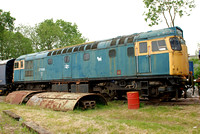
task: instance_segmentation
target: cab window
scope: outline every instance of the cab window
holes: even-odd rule
[[[186,44],[184,39],[181,38],[180,41],[181,39],[181,45],[185,45]]]
[[[167,50],[167,46],[166,45],[165,40],[158,40],[156,41],[152,41],[151,45],[152,43],[152,52],[158,51],[162,51]]]
[[[180,40],[176,37],[172,38],[170,38],[170,43],[172,50],[181,51],[182,50],[181,45],[181,44]]]
[[[139,43],[139,52],[142,53],[147,53],[147,42],[141,42],[143,43]]]
[[[21,61],[21,68],[24,68],[23,61]]]
[[[19,68],[19,62],[15,62],[14,65],[15,70],[16,69]]]

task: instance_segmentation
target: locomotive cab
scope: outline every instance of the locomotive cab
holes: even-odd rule
[[[174,30],[174,34],[173,34],[163,37],[162,33],[158,33],[157,31],[156,35],[160,35],[160,37],[154,38],[154,33],[149,33],[149,35],[145,35],[142,39],[136,42],[135,47],[136,60],[137,68],[137,74],[140,75],[170,75],[175,76],[173,75],[184,76],[188,76],[189,72],[189,64],[188,60],[187,47],[183,38],[183,34],[182,30],[177,27],[175,27],[177,28],[172,30]],[[166,31],[165,34],[168,32],[170,33],[172,31]]]
[[[151,31],[140,35],[138,39],[135,43],[135,51],[137,72],[137,76],[141,78],[141,80],[138,80],[138,88],[141,92],[141,96],[151,97],[166,96],[170,99],[176,97],[176,98],[181,97],[182,91],[185,87],[187,81],[186,77],[189,76],[189,65],[188,58],[187,47],[183,38],[183,31],[178,27],[172,27],[174,28],[165,29],[161,31]]]
[[[188,57],[187,48],[185,44],[185,42],[182,37],[178,37],[174,36],[175,37],[169,37],[169,43],[171,47],[171,50],[169,51],[170,67],[170,75],[177,75],[184,76],[188,76],[189,72],[189,66]]]

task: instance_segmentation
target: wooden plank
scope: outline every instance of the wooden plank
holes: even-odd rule
[[[27,127],[31,132],[31,130],[39,134],[50,134],[52,133],[47,130],[43,128],[37,124],[33,122],[23,122],[22,125],[23,127]]]
[[[22,119],[20,116],[8,110],[5,110],[2,112],[9,116],[18,121],[21,121]]]

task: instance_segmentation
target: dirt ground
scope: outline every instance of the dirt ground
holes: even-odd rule
[[[0,96],[0,102],[4,102],[6,97],[7,96]]]

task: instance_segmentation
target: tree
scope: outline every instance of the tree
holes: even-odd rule
[[[38,49],[40,45],[40,40],[38,34],[36,32],[37,25],[34,27],[29,26],[31,25],[21,25],[23,24],[19,25],[20,26],[16,28],[16,31],[19,32],[25,37],[31,40],[32,43],[31,44],[32,49],[36,52],[40,51]]]
[[[8,47],[6,46],[5,45],[5,41],[9,32],[13,31],[14,27],[14,22],[15,18],[10,15],[10,12],[4,12],[1,8],[0,10],[0,58],[3,59],[5,58],[5,47]]]
[[[200,60],[197,58],[193,58],[189,60],[192,61],[193,61],[194,69],[194,78],[197,79],[200,75]]]
[[[33,52],[32,43],[30,39],[25,37],[19,32],[15,32],[12,37],[13,38],[11,43],[13,43],[12,47],[13,46],[14,46],[12,50],[12,57],[16,58],[17,57],[18,57],[22,55],[28,54]]]
[[[10,12],[2,12],[4,11],[0,9],[0,59],[3,60],[11,58],[16,58],[20,56],[21,55],[33,52],[32,49],[31,44],[31,40],[27,38],[26,38],[19,32],[14,32],[14,24],[15,18],[10,15]]]
[[[20,56],[25,54],[32,53],[33,51],[32,46],[31,48],[32,43],[30,39],[24,37],[21,33],[17,32],[13,32],[5,30],[2,35],[3,35],[4,38],[2,39],[1,44],[1,52],[0,50],[1,55],[1,59],[3,60],[12,58],[16,58]]]
[[[180,18],[181,17],[185,15],[190,15],[189,12],[191,12],[194,7],[195,9],[195,5],[194,0],[143,0],[144,4],[145,4],[145,8],[149,9],[148,10],[147,12],[144,12],[145,17],[146,15],[145,21],[148,22],[149,22],[149,26],[157,25],[164,19],[168,27],[174,27],[175,25],[175,20],[178,14]]]
[[[17,31],[21,33],[27,38],[31,39],[32,41],[32,46],[35,52],[37,52],[47,50],[64,47],[65,46],[69,46],[77,44],[84,43],[87,39],[84,37],[82,35],[79,31],[77,25],[70,22],[66,22],[60,19],[55,22],[54,23],[53,19],[47,19],[40,23],[35,25],[34,27],[21,25],[17,28]]]
[[[1,10],[0,8],[0,33],[5,30],[13,31],[14,27],[14,22],[15,18],[13,17],[11,17],[10,12],[3,12],[2,8]]]
[[[40,50],[40,51],[53,49],[53,48],[57,48],[59,46],[60,40],[61,37],[63,33],[62,32],[61,28],[53,22],[53,19],[49,19],[51,20],[45,20],[44,22],[40,23],[36,29],[36,32],[38,36],[40,41],[40,45],[38,46],[37,51]]]
[[[35,31],[37,36],[38,36],[39,42],[35,48],[36,48],[36,51],[40,51],[53,49],[77,44],[82,43],[86,41],[86,38],[82,37],[82,34],[80,33],[76,24],[73,24],[69,22],[66,22],[62,20],[58,20],[55,22],[54,23],[53,19],[48,19],[36,26]]]
[[[71,22],[66,22],[62,20],[57,20],[56,23],[56,25],[60,27],[63,34],[62,35],[60,39],[61,43],[60,41],[60,46],[58,47],[69,46],[77,44],[84,43],[87,39],[84,37],[81,36],[83,35],[79,32],[78,27],[76,24],[72,24]]]
[[[190,61],[193,61],[194,73],[194,78],[197,79],[200,75],[200,60],[199,53],[200,43],[197,44],[197,48],[198,48],[195,52],[196,57],[195,58],[191,58]]]

